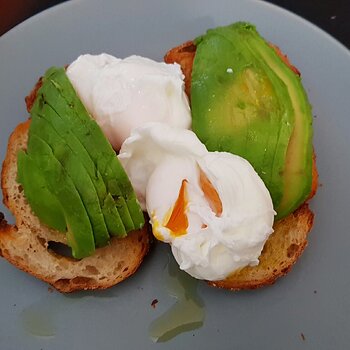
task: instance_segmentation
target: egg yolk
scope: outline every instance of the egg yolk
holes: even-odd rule
[[[183,235],[187,233],[188,223],[188,219],[186,213],[185,213],[188,201],[187,200],[186,189],[187,181],[185,178],[182,182],[177,200],[176,201],[170,217],[165,227],[171,231],[174,236],[179,236]]]
[[[208,202],[211,209],[216,215],[217,216],[221,216],[223,208],[222,207],[222,203],[220,198],[216,190],[204,172],[199,168],[200,170],[200,185],[207,201]]]
[[[153,211],[151,215],[152,223],[152,230],[154,235],[158,240],[163,241],[164,241],[164,238],[159,228],[160,228],[160,226],[159,221],[158,221],[154,212]]]

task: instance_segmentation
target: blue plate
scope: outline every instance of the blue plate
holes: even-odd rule
[[[186,332],[167,342],[155,345],[149,338],[148,329],[151,322],[158,317],[173,304],[174,300],[164,289],[164,270],[168,257],[168,246],[158,244],[137,273],[125,282],[104,292],[82,293],[66,296],[48,290],[47,285],[18,270],[3,260],[0,261],[1,284],[0,289],[0,349],[85,349],[189,349],[194,348],[203,349],[346,349],[350,343],[350,280],[349,276],[350,226],[349,214],[350,180],[350,55],[346,48],[318,28],[291,13],[263,2],[246,0],[144,1],[100,1],[86,0],[69,2],[50,9],[26,21],[0,38],[0,144],[0,160],[4,157],[8,137],[16,125],[28,117],[25,110],[24,97],[32,88],[38,78],[49,66],[67,64],[83,53],[107,52],[120,57],[137,54],[160,60],[168,49],[201,34],[208,28],[241,20],[252,21],[266,38],[281,47],[300,70],[313,107],[315,136],[314,142],[322,187],[312,203],[316,221],[309,239],[309,246],[292,271],[273,286],[256,291],[233,293],[208,287],[203,282],[199,286],[199,293],[205,304],[206,318],[203,327],[191,332]],[[156,297],[159,301],[155,309],[150,304]],[[0,210],[8,213],[2,205]]]

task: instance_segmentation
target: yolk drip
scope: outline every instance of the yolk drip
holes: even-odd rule
[[[158,221],[154,212],[153,211],[151,215],[152,225],[152,230],[153,234],[158,240],[163,241],[164,241],[164,238],[162,234],[159,229],[160,227],[159,221]]]
[[[200,168],[200,185],[207,201],[208,201],[209,205],[212,210],[216,215],[216,216],[220,216],[222,213],[222,203],[220,198],[216,190],[204,172]]]
[[[178,197],[176,201],[170,217],[165,227],[171,230],[172,234],[176,236],[180,236],[187,233],[188,223],[188,219],[186,213],[185,214],[187,204],[186,187],[187,181],[185,178],[182,182]]]

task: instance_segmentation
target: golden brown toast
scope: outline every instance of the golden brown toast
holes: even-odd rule
[[[208,282],[212,286],[233,290],[250,289],[254,289],[273,284],[280,277],[288,273],[307,245],[307,237],[312,227],[314,215],[305,203],[300,207],[287,217],[279,221],[274,224],[274,232],[269,238],[265,245],[259,260],[260,262],[258,266],[250,267],[246,267],[234,273],[224,280],[220,281]],[[188,41],[168,51],[163,59],[167,63],[177,63],[180,65],[185,77],[185,90],[190,100],[192,66],[196,52],[196,47],[192,41]],[[312,198],[316,193],[318,186],[318,174],[316,166],[316,157],[313,153],[312,188],[308,199]],[[277,46],[271,45],[276,52],[295,74],[300,75],[298,69],[292,65],[288,59]]]
[[[304,250],[307,245],[307,237],[312,227],[314,215],[309,208],[307,204],[303,204],[300,208],[285,218],[274,223],[274,231],[266,242],[259,260],[259,265],[252,267],[248,266],[238,271],[221,281],[207,282],[213,286],[232,290],[251,289],[255,289],[272,284],[280,277],[288,273]]]
[[[0,254],[18,268],[50,284],[61,292],[72,292],[78,290],[104,289],[112,286],[124,280],[136,271],[147,253],[151,243],[151,235],[147,223],[142,230],[130,232],[127,237],[122,239],[112,238],[108,246],[96,249],[93,255],[80,260],[58,254],[51,248],[53,241],[67,245],[65,234],[51,229],[40,223],[39,219],[33,214],[24,196],[22,187],[16,182],[17,172],[17,151],[26,149],[30,120],[18,125],[10,137],[6,157],[3,164],[1,176],[1,185],[3,192],[3,201],[14,216],[16,221],[15,225],[10,225],[0,216]]]

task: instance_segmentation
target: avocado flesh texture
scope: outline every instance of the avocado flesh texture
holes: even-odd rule
[[[108,191],[113,197],[116,203],[117,208],[123,221],[126,231],[141,228],[144,224],[144,217],[130,182],[125,172],[115,154],[111,146],[105,137],[100,128],[94,120],[90,118],[85,118],[88,113],[76,94],[65,74],[64,69],[51,69],[46,74],[47,83],[45,89],[46,100],[50,101],[49,105],[64,119],[68,119],[72,121],[72,127],[76,136],[86,149],[90,155],[102,177],[106,185]],[[101,154],[100,149],[107,149],[108,152]],[[115,179],[117,174],[118,181]]]
[[[311,143],[312,129],[312,120],[310,106],[299,78],[285,64],[268,44],[261,38],[252,25],[245,23],[237,23],[229,26],[210,30],[196,41],[197,47],[192,74],[191,103],[192,107],[193,129],[209,150],[228,151],[246,158],[253,166],[263,180],[270,192],[277,215],[276,220],[286,216],[300,205],[310,193],[312,176],[312,147]]]
[[[86,187],[89,189],[95,188],[96,193],[99,201],[99,205],[98,212],[102,211],[105,224],[104,228],[101,222],[101,232],[93,227],[97,247],[106,245],[109,239],[108,233],[113,236],[124,237],[126,234],[125,228],[114,203],[106,199],[107,194],[110,197],[111,195],[107,193],[105,185],[101,176],[87,151],[69,128],[69,123],[63,121],[49,105],[43,101],[43,95],[37,96],[38,105],[34,104],[32,111],[36,113],[37,117],[31,123],[41,123],[32,129],[38,130],[40,136],[44,130],[48,129],[44,138],[54,138],[56,144],[60,142],[65,143],[67,148],[74,154],[75,160],[79,165],[82,172],[86,171],[93,185],[93,187]],[[89,216],[94,215],[95,211]],[[40,110],[38,107],[40,104]]]
[[[301,82],[301,78],[285,65],[281,64],[281,60],[272,48],[268,46],[265,50],[261,42],[265,43],[266,48],[266,42],[260,37],[251,37],[252,44],[256,46],[261,56],[264,60],[268,61],[270,66],[287,87],[292,103],[295,118],[294,127],[289,142],[287,150],[284,172],[284,183],[285,191],[280,203],[275,209],[277,213],[276,220],[283,218],[296,209],[304,202],[306,201],[311,191],[312,185],[312,138],[313,134],[312,121],[313,123],[311,106]]]
[[[40,221],[48,226],[61,232],[66,232],[67,230],[66,221],[60,203],[54,195],[50,192],[44,175],[35,170],[35,165],[31,159],[22,149],[18,153],[18,170],[17,181],[22,184],[24,194],[30,204],[32,211],[39,217]],[[46,198],[43,202],[42,198]]]
[[[95,243],[91,223],[79,194],[66,170],[56,158],[53,153],[51,147],[41,138],[34,134],[29,134],[28,144],[26,157],[28,157],[32,174],[39,173],[44,174],[48,190],[56,197],[59,202],[68,228],[67,235],[67,240],[69,245],[72,249],[72,253],[74,257],[79,259],[91,255],[95,250]]]
[[[31,122],[32,134],[44,139],[47,144],[51,147],[53,154],[65,170],[72,181],[78,192],[84,205],[90,220],[94,236],[96,247],[101,247],[107,244],[110,238],[107,229],[101,208],[99,199],[93,183],[89,175],[84,167],[81,163],[79,157],[66,145],[66,141],[59,136],[46,119],[42,119],[38,114]],[[50,112],[47,107],[45,113],[46,117],[50,115]],[[37,113],[35,104],[32,113]],[[51,115],[55,112],[51,111]]]
[[[107,164],[112,163],[114,158],[116,158],[115,154],[109,148],[111,147],[98,126],[90,117],[86,118],[87,112],[84,106],[80,106],[79,100],[77,100],[75,92],[71,92],[71,84],[67,89],[67,81],[61,78],[59,83],[56,81],[57,75],[55,70],[53,77],[49,76],[44,92],[43,97],[45,101],[62,119],[64,123],[71,121],[69,125],[79,141],[89,154],[104,182],[108,193],[110,193],[114,199],[116,208],[122,220],[126,232],[136,229],[125,201],[119,189],[115,173]],[[112,189],[108,182],[109,181],[116,184]],[[108,152],[100,152],[101,149]],[[110,204],[110,200],[105,202]],[[69,98],[66,96],[69,92]],[[83,112],[83,118],[81,115]]]

